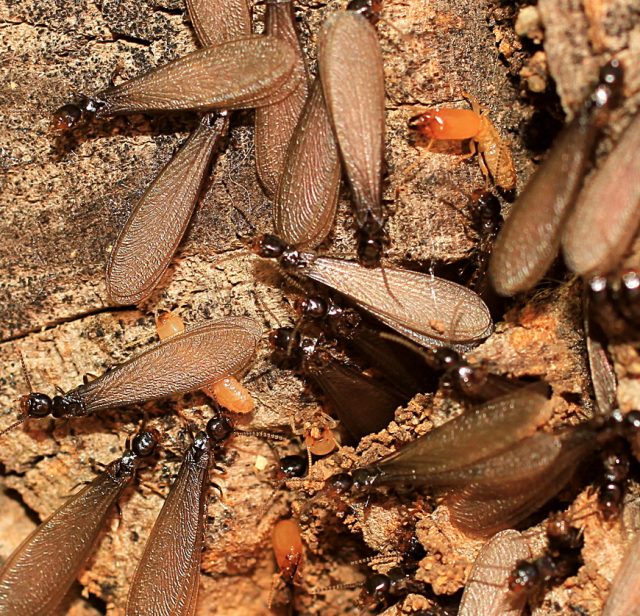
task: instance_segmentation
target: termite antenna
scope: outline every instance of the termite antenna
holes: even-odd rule
[[[23,354],[19,349],[18,353],[20,360],[22,371],[28,387],[29,392],[32,394],[33,390],[27,369]]]
[[[237,435],[248,437],[254,437],[264,439],[267,441],[279,441],[281,442],[289,440],[287,437],[277,434],[265,431],[252,431],[254,430],[247,431],[238,429],[234,427],[232,432]]]
[[[8,427],[0,431],[0,438],[4,436],[6,434],[12,431],[19,426],[25,422],[23,421],[27,418],[23,417],[13,423]]]

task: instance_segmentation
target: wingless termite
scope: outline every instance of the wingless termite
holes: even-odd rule
[[[118,114],[185,110],[200,111],[209,111],[217,109],[246,109],[272,104],[281,100],[290,94],[288,82],[296,62],[295,54],[290,45],[272,37],[262,36],[252,36],[195,51],[139,77],[62,107],[54,113],[54,126],[61,129],[71,128],[81,120]]]
[[[359,235],[357,254],[361,263],[368,267],[378,267],[387,239],[382,201],[382,169],[384,149],[385,117],[384,103],[385,99],[384,78],[381,52],[376,31],[367,18],[357,11],[347,11],[334,13],[325,22],[320,33],[318,47],[319,71],[325,98],[353,196]]]
[[[121,458],[112,462],[90,483],[67,501],[29,535],[7,560],[0,572],[0,613],[4,616],[28,616],[52,614],[63,599],[90,555],[100,533],[104,528],[115,503],[133,478],[139,465],[153,454],[157,443],[157,434],[150,430],[143,430],[134,437]]]
[[[501,136],[493,123],[481,109],[477,99],[467,94],[463,94],[471,104],[472,109],[433,108],[411,118],[408,125],[428,141],[427,149],[434,140],[468,140],[471,145],[471,156],[477,152],[481,170],[484,176],[502,190],[511,191],[515,190],[517,178],[509,146]]]
[[[619,102],[624,72],[618,60],[612,60],[601,69],[597,85],[572,120],[559,135],[547,157],[538,168],[513,206],[494,245],[489,264],[489,275],[493,286],[500,295],[508,296],[531,289],[545,273],[557,255],[563,226],[574,204],[600,131],[608,119],[610,110]]]
[[[85,383],[62,395],[57,395],[52,398],[42,393],[31,393],[22,397],[19,402],[24,418],[8,428],[4,432],[18,425],[27,418],[41,418],[50,414],[57,418],[81,417],[109,409],[197,390],[224,377],[242,372],[252,360],[262,330],[254,320],[246,317],[230,317],[218,321],[206,322],[160,344],[114,368],[92,381]]]
[[[254,240],[253,249],[260,257],[276,259],[285,272],[308,278],[336,290],[393,329],[424,346],[440,346],[449,345],[465,349],[480,342],[492,332],[493,324],[488,309],[480,297],[472,291],[455,283],[430,275],[398,268],[368,268],[353,262],[316,256],[312,253],[305,253],[289,246],[275,236],[265,235]]]

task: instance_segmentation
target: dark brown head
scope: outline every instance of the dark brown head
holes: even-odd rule
[[[81,97],[76,102],[66,104],[57,109],[53,114],[52,125],[53,130],[63,132],[70,130],[81,123],[89,120],[105,105],[104,102],[85,97]]]
[[[51,413],[53,408],[53,402],[51,398],[45,394],[35,392],[20,397],[19,401],[21,414],[22,413],[25,418],[40,418],[45,417]]]
[[[263,258],[273,258],[278,259],[288,247],[286,243],[277,236],[269,234],[265,234],[256,237],[252,243],[252,251],[259,256]]]
[[[508,588],[515,597],[525,595],[532,591],[540,582],[540,576],[537,567],[532,563],[526,560],[522,560],[517,563],[508,580]]]
[[[346,10],[354,12],[364,17],[373,25],[377,24],[380,19],[380,15],[382,8],[382,0],[351,0],[347,5]]]

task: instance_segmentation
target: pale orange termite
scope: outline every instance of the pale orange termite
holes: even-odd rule
[[[496,185],[506,191],[516,189],[516,173],[508,144],[500,135],[494,124],[482,111],[477,100],[469,95],[465,95],[471,105],[471,109],[449,109],[437,107],[426,111],[410,119],[409,126],[419,132],[422,137],[429,140],[429,147],[434,140],[469,140],[471,145],[471,155],[477,152],[482,173]]]
[[[255,403],[248,390],[233,376],[228,376],[203,388],[204,392],[215,399],[221,406],[234,413],[249,413],[254,409]],[[174,312],[163,312],[156,317],[156,328],[161,341],[182,333],[185,328],[182,318]]]
[[[288,584],[298,582],[301,571],[301,566],[303,555],[303,547],[299,525],[293,518],[279,520],[274,527],[272,538],[272,542],[275,558],[279,568],[281,578]]]

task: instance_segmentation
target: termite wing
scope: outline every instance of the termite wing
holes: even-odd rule
[[[532,288],[542,277],[557,255],[563,226],[574,204],[600,130],[608,118],[610,109],[617,104],[622,86],[622,68],[616,59],[602,67],[598,84],[571,121],[558,136],[549,154],[537,170],[513,206],[495,243],[489,265],[489,276],[496,291],[501,295],[509,296]]]
[[[633,616],[637,614],[640,603],[640,533],[636,532],[635,537],[627,548],[621,564],[612,584],[609,597],[604,607],[603,616]]]
[[[334,13],[326,20],[320,33],[318,47],[319,71],[325,98],[354,199],[359,240],[358,245],[358,257],[364,266],[378,266],[387,239],[384,227],[385,219],[382,204],[382,169],[384,149],[385,115],[385,95],[382,57],[376,30],[366,18],[354,10]]]
[[[52,398],[44,394],[35,392],[22,397],[20,401],[21,410],[25,417],[44,417],[51,413],[54,417],[79,417],[109,409],[197,390],[230,374],[236,374],[245,370],[254,356],[261,332],[259,325],[252,319],[245,317],[230,317],[221,320],[206,322],[166,341],[115,367],[93,381],[85,383],[62,395],[57,395]]]
[[[255,239],[254,250],[262,258],[276,258],[285,271],[292,274],[309,278],[331,288],[347,297],[361,308],[374,316],[393,329],[424,346],[452,346],[463,350],[477,344],[490,335],[494,327],[488,308],[476,293],[460,285],[435,276],[398,268],[368,268],[353,262],[316,256],[290,247],[277,237],[268,235]]]
[[[290,94],[289,78],[295,66],[296,58],[291,46],[272,37],[262,36],[251,36],[194,51],[142,76],[101,91],[76,103],[65,105],[54,114],[54,122],[61,128],[70,128],[84,118],[135,113],[188,110],[197,111],[210,111],[218,109],[242,109],[259,107],[277,102]]]
[[[106,272],[107,292],[110,300],[117,304],[138,304],[149,297],[165,272],[185,232],[197,202],[204,179],[217,143],[226,132],[228,125],[228,113],[206,115],[191,136],[178,153],[166,166],[147,189],[132,211],[111,252]]]
[[[530,557],[530,552],[524,539],[520,533],[514,530],[509,529],[500,532],[495,535],[485,544],[476,558],[465,585],[458,616],[518,616],[524,611],[524,601],[513,604],[508,584],[509,574],[517,562]]]
[[[115,503],[133,478],[139,465],[154,452],[158,436],[152,431],[144,430],[135,436],[121,458],[112,462],[95,479],[67,501],[29,535],[8,559],[0,572],[0,613],[4,616],[31,616],[52,614],[61,602],[87,560],[100,533],[104,528]]]
[[[296,63],[289,80],[291,92],[289,96],[274,104],[256,109],[255,117],[255,132],[256,166],[260,180],[267,196],[272,199],[276,196],[284,169],[288,146],[308,95],[308,79],[304,57],[298,39],[293,11],[292,0],[268,0],[266,4],[265,25],[265,34],[290,45],[296,56]]]
[[[637,157],[640,146],[640,113],[625,130],[617,144],[579,195],[576,205],[565,226],[562,243],[565,260],[570,269],[583,276],[604,275],[614,270],[628,250],[637,232],[640,221],[640,167]]]
[[[208,434],[203,431],[195,435],[193,444],[185,454],[181,467],[148,538],[145,549],[132,580],[128,596],[126,611],[127,616],[170,614],[174,616],[193,616],[196,611],[206,514],[206,496],[209,485],[209,468],[212,455],[212,445]]]
[[[108,299],[117,304],[137,304],[147,299],[163,275],[185,232],[199,196],[214,150],[228,129],[228,111],[204,116],[194,132],[176,155],[164,168],[148,188],[133,209],[110,254],[106,275]],[[208,47],[251,35],[251,20],[246,0],[238,0],[214,4],[200,0],[190,0],[187,4],[190,17],[202,44]]]

